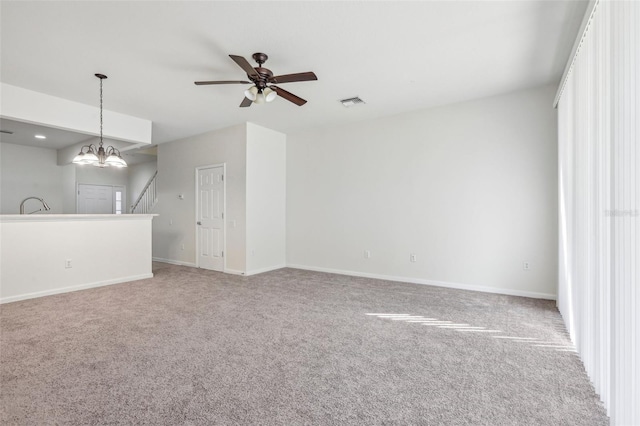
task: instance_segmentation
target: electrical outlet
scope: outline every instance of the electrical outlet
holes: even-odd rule
[[[523,270],[528,271],[531,269],[530,264],[530,262],[526,261],[524,262],[523,263]]]
[[[417,262],[417,258],[416,254],[412,254],[414,253],[410,254],[410,262],[414,263]]]
[[[367,259],[371,258],[371,251],[369,250],[365,250],[364,253],[364,258],[368,258]]]
[[[66,259],[65,262],[65,268],[72,268],[72,259]]]
[[[181,244],[181,250],[185,250],[185,245],[183,244]]]

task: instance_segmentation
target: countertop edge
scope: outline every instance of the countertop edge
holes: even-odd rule
[[[53,222],[76,221],[91,221],[128,220],[151,220],[155,217],[160,215],[156,214],[35,214],[29,215],[12,214],[8,215],[0,215],[0,223],[15,222]]]

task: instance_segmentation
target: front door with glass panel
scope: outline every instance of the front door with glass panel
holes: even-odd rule
[[[80,214],[120,214],[124,213],[123,209],[124,201],[124,187],[118,186],[100,185],[82,184],[78,184],[77,213]]]

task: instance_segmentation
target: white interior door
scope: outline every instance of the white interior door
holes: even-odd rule
[[[113,204],[113,186],[100,185],[78,184],[77,214],[110,214],[114,213]]]
[[[198,252],[198,266],[205,269],[224,271],[224,221],[225,199],[224,172],[224,166],[213,167],[197,169],[197,192],[196,221]]]

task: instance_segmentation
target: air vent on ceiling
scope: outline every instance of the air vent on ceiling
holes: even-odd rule
[[[0,129],[0,133],[7,134],[11,134],[15,133],[13,131],[5,130]]]
[[[341,102],[343,106],[348,107],[350,107],[361,104],[365,104],[365,102],[360,98],[356,96],[356,97],[349,98],[340,100],[339,102]]]

